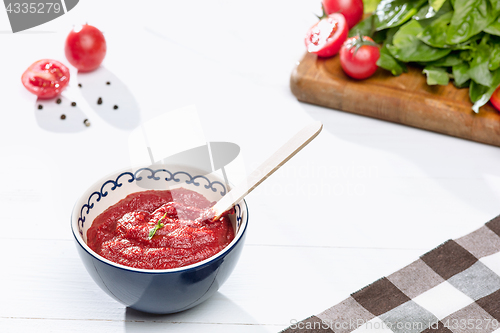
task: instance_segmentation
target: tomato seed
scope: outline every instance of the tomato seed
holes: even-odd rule
[[[89,123],[88,119],[85,119],[83,123],[84,123],[86,127],[89,127],[90,125],[90,121]]]
[[[97,101],[97,104],[100,105],[102,104],[102,99],[100,96]]]
[[[118,109],[118,106],[117,105],[114,105],[113,109],[116,109],[114,110]]]
[[[43,107],[40,103],[38,106],[39,111],[40,110],[44,108]]]
[[[57,104],[61,104],[62,101],[59,97],[56,101]]]
[[[64,114],[63,114],[59,117],[63,120],[66,119],[66,115]]]
[[[71,106],[75,107],[76,106],[76,102],[73,102],[72,101]]]

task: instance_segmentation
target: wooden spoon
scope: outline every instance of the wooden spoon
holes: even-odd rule
[[[233,207],[236,203],[240,202],[243,198],[284,164],[304,147],[312,141],[321,131],[323,126],[321,122],[317,121],[305,127],[294,136],[272,155],[261,165],[250,174],[245,181],[236,186],[212,207],[212,212],[215,216],[213,220],[218,219],[226,211]]]

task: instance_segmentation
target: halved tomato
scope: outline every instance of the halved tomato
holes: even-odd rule
[[[22,83],[30,92],[36,95],[41,99],[49,99],[58,96],[67,85],[68,85],[70,77],[69,69],[64,65],[58,61],[49,59],[42,59],[32,64],[22,75]]]
[[[306,34],[305,42],[308,52],[317,54],[320,57],[331,57],[338,53],[348,34],[347,24],[344,16],[338,13],[334,13],[327,16],[322,17],[319,22],[312,26]]]

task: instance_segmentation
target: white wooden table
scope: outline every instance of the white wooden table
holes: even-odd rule
[[[4,11],[0,10],[1,75],[0,80],[0,170],[2,177],[0,188],[0,332],[225,332],[276,332],[302,319],[334,305],[358,289],[406,265],[445,240],[466,234],[500,213],[500,152],[497,148],[297,102],[288,87],[291,70],[304,51],[302,37],[314,20],[320,1],[286,1],[110,1],[82,0],[71,12],[55,20],[25,32],[12,34]],[[103,66],[126,85],[139,105],[141,122],[186,105],[196,104],[206,140],[236,142],[242,149],[241,161],[249,172],[305,124],[318,119],[325,125],[319,137],[247,197],[251,217],[245,247],[235,271],[214,297],[197,307],[179,314],[154,316],[128,309],[104,294],[90,278],[77,255],[69,223],[73,203],[91,182],[130,163],[128,139],[131,132],[104,121],[82,98],[73,78],[64,96],[77,102],[82,113],[93,125],[66,133],[46,129],[37,122],[35,98],[24,90],[19,77],[33,61],[50,57],[67,63],[63,51],[64,40],[72,25],[87,22],[104,30],[109,49]]]

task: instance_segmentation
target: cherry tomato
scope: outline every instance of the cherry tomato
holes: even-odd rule
[[[327,14],[337,13],[338,12],[342,13],[345,17],[348,25],[348,29],[350,29],[354,26],[359,22],[360,22],[363,16],[364,8],[363,4],[363,0],[322,0],[323,7]]]
[[[32,64],[23,74],[21,79],[24,86],[32,93],[36,95],[41,99],[49,99],[58,96],[64,88],[68,85],[70,77],[69,69],[64,65],[56,60],[46,59],[42,59]]]
[[[82,26],[75,26],[67,37],[65,45],[65,55],[69,62],[80,71],[85,72],[91,71],[100,66],[106,54],[106,42],[104,36],[101,31],[93,26],[87,24]]]
[[[498,87],[494,92],[491,97],[490,100],[491,104],[499,111],[500,111],[500,87]]]
[[[305,42],[308,52],[317,54],[320,57],[330,57],[338,53],[344,41],[346,40],[348,32],[346,21],[342,14],[334,13],[323,18],[309,29],[306,35]]]
[[[378,67],[376,63],[380,56],[379,46],[369,37],[359,36],[355,36],[346,40],[340,51],[340,64],[346,74],[355,79],[365,79],[374,74]]]

